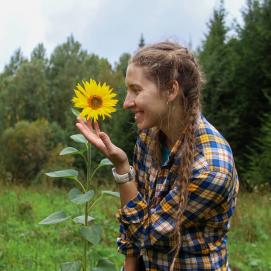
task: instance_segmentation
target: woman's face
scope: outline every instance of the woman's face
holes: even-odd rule
[[[155,83],[146,78],[144,68],[137,66],[133,64],[129,64],[127,69],[126,78],[127,94],[123,106],[126,109],[130,109],[135,115],[135,120],[138,128],[140,129],[156,127],[161,127],[163,122],[166,118],[168,108],[166,95],[160,92]]]

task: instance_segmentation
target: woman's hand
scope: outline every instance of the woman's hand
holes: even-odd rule
[[[89,119],[86,123],[79,117],[78,116],[76,126],[92,145],[93,145],[107,157],[113,163],[116,168],[116,170],[121,172],[122,171],[127,168],[127,163],[129,169],[129,164],[127,156],[125,152],[121,149],[113,144],[107,134],[103,132],[101,132],[99,127],[98,122],[94,122],[93,126],[91,122]]]

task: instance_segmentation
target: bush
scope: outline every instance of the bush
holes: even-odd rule
[[[56,141],[55,134],[59,134],[57,140],[62,140],[60,128],[55,125],[51,126],[47,120],[38,120],[33,122],[23,121],[18,122],[14,127],[6,129],[3,133],[0,139],[0,143],[2,147],[2,164],[7,176],[10,175],[10,181],[25,184],[30,184],[37,174],[48,160],[50,156],[51,149],[55,147]]]
[[[48,158],[41,171],[39,172],[34,180],[35,183],[39,183],[46,182],[47,186],[52,186],[54,183],[59,187],[64,185],[68,187],[71,182],[70,180],[59,179],[55,180],[45,175],[46,172],[55,171],[64,169],[69,168],[71,168],[74,162],[74,157],[69,155],[63,156],[58,155],[65,146],[63,144],[59,143],[55,148],[50,151]]]

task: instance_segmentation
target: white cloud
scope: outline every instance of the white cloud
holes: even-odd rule
[[[0,70],[8,61],[15,50],[20,46],[26,57],[38,43],[43,42],[49,54],[71,34],[81,43],[83,48],[107,58],[112,62],[116,61],[122,52],[131,52],[136,49],[142,32],[147,42],[153,42],[168,38],[172,38],[186,44],[191,38],[194,47],[198,46],[207,31],[206,25],[213,11],[213,8],[219,4],[219,0],[192,0],[188,1],[182,0],[104,0],[24,0],[0,0]],[[225,6],[230,18],[240,18],[240,9],[244,4],[246,0],[225,0]]]

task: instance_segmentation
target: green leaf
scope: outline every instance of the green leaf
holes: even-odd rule
[[[78,175],[78,171],[77,171],[73,169],[65,169],[67,170],[63,170],[51,172],[45,173],[47,176],[55,178],[68,178],[77,179]]]
[[[71,110],[74,116],[77,117],[80,115],[80,112],[77,110],[73,108],[71,108]]]
[[[87,227],[82,227],[80,231],[81,235],[88,241],[94,245],[96,245],[100,242],[102,230],[100,226],[100,225],[95,224]]]
[[[101,191],[102,194],[105,194],[113,196],[119,198],[120,197],[120,193],[119,192],[109,191]]]
[[[113,264],[110,260],[102,258],[102,259],[99,260],[96,267],[92,270],[95,271],[117,271],[116,266],[115,268],[114,262]]]
[[[63,155],[74,154],[81,152],[75,148],[71,147],[67,147],[65,148],[61,151],[59,155]]]
[[[71,194],[69,194],[69,197],[72,202],[76,204],[83,204],[89,201],[93,198],[94,194],[94,191],[92,190],[87,191],[86,193],[82,194],[78,194],[74,192]]]
[[[85,215],[80,215],[82,216],[78,216],[74,218],[73,219],[73,220],[75,223],[84,225],[85,223]],[[94,218],[90,216],[88,216],[88,223],[89,223],[94,220]]]
[[[79,195],[83,194],[82,193],[79,189],[75,188],[73,188],[69,191],[68,196],[68,198],[71,200],[78,196]]]
[[[74,141],[78,143],[85,144],[88,142],[86,138],[81,134],[76,134],[69,137]]]
[[[81,269],[81,262],[79,261],[75,261],[77,262],[66,262],[61,264],[61,271],[80,271]]]
[[[98,166],[98,167],[107,166],[113,166],[113,163],[107,158],[105,158],[101,160]]]
[[[70,218],[70,216],[66,216],[64,212],[62,211],[57,212],[53,213],[46,218],[39,222],[39,224],[45,225],[54,224],[60,223]]]

